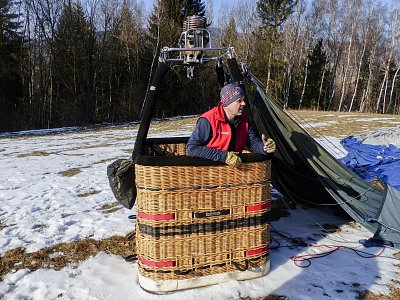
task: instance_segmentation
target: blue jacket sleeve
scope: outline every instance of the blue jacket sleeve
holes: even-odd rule
[[[212,135],[212,131],[211,126],[207,119],[203,118],[199,118],[196,125],[195,129],[189,139],[187,146],[187,151],[188,155],[209,159],[215,161],[225,162],[227,153],[227,151],[221,150],[216,149],[205,146],[210,140]]]

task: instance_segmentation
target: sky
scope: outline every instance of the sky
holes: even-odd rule
[[[212,7],[214,12],[217,16],[221,7],[221,6],[230,5],[235,5],[235,3],[239,3],[242,1],[238,0],[203,0],[206,5],[206,10],[207,8]],[[150,11],[156,1],[154,0],[142,0],[143,4],[147,11]],[[379,1],[385,4],[391,5],[394,3],[399,2],[399,0],[381,0]],[[255,2],[256,4],[257,0],[251,0]]]
[[[254,298],[271,294],[285,296],[292,300],[313,299],[356,299],[358,292],[366,290],[376,293],[389,294],[388,283],[397,285],[400,279],[399,269],[393,265],[400,263],[392,255],[398,251],[390,248],[373,247],[367,248],[358,242],[373,235],[359,225],[334,214],[331,207],[309,208],[299,205],[286,216],[272,222],[271,234],[272,238],[270,254],[271,270],[265,277],[243,281],[230,281],[215,285],[161,295],[154,295],[143,290],[138,283],[137,262],[125,262],[122,257],[102,252],[81,262],[69,265],[58,271],[50,268],[33,271],[23,269],[8,273],[0,284],[0,299],[13,300],[74,299],[78,300],[171,299],[237,299],[248,296]],[[36,136],[31,136],[32,132],[23,132],[0,135],[0,164],[2,168],[0,183],[0,222],[9,226],[0,230],[0,256],[17,247],[24,247],[29,253],[64,242],[69,242],[86,238],[101,239],[116,235],[125,235],[134,228],[134,222],[127,217],[136,211],[122,208],[110,212],[103,209],[104,205],[115,202],[106,177],[106,166],[117,158],[130,158],[138,126],[119,126],[95,130],[79,131],[75,128],[60,129],[56,131],[35,131]],[[193,123],[170,129],[160,129],[151,133],[149,137],[188,136],[193,128]],[[291,258],[306,255],[320,255],[332,250],[338,250],[327,256],[313,259],[307,268],[298,267]],[[309,244],[305,247],[294,246],[283,236],[294,238],[301,238]],[[330,233],[323,230],[323,224],[335,225],[341,230]],[[334,143],[340,151],[339,138],[328,137],[329,144]],[[358,255],[355,250],[361,255],[382,253],[380,257],[364,258]],[[280,194],[272,189],[272,201],[278,201]],[[66,171],[78,170],[74,176],[64,176]],[[312,124],[315,128],[325,124]],[[342,151],[333,154],[338,156]]]
[[[213,15],[214,19],[213,21],[216,22],[216,19],[220,11],[221,7],[225,7],[227,5],[235,5],[235,3],[240,3],[240,0],[203,0],[206,5],[206,11],[212,8]],[[153,6],[156,1],[154,0],[143,0],[143,3],[145,8],[148,13],[152,10]],[[256,0],[253,1],[256,2]]]

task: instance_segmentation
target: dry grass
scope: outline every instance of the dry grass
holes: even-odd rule
[[[62,171],[57,174],[59,174],[66,177],[71,177],[76,175],[80,173],[81,171],[81,169],[79,168],[72,168],[65,171]]]
[[[136,249],[135,240],[129,240],[125,237],[117,236],[98,241],[92,239],[88,239],[67,243],[63,243],[47,248],[42,249],[36,252],[28,253],[27,254],[23,248],[17,248],[6,252],[0,262],[0,279],[2,280],[5,274],[16,271],[20,269],[28,269],[32,271],[43,268],[51,268],[57,270],[59,270],[70,264],[77,263],[85,260],[90,257],[95,255],[101,251],[112,254],[120,255],[124,257],[134,254]]]
[[[89,189],[89,190],[80,194],[78,194],[78,197],[86,197],[102,192],[99,190],[93,189]]]
[[[33,151],[33,152],[21,154],[18,155],[18,157],[23,157],[40,156],[48,156],[53,153],[49,153],[44,151]]]
[[[104,213],[112,213],[119,210],[123,209],[123,206],[118,202],[114,202],[112,203],[108,203],[104,204],[99,208],[96,210],[100,210]]]
[[[149,130],[149,134],[158,134],[161,132],[167,132],[172,131],[172,132],[185,130],[189,131],[193,130],[197,120],[197,118],[184,118],[182,119],[172,120],[168,120],[156,122],[153,122]]]
[[[340,232],[341,230],[337,225],[329,224],[323,224],[322,226],[326,232],[331,233]]]
[[[304,110],[298,111],[288,110],[287,113],[300,124],[309,125],[312,126],[305,129],[314,137],[319,137],[320,135],[340,137],[343,138],[352,135],[356,135],[367,132],[375,131],[382,128],[386,128],[398,126],[400,125],[400,115],[391,115],[356,113],[323,112],[319,111]]]
[[[396,300],[400,299],[400,289],[392,285],[388,284],[387,286],[388,286],[390,290],[390,294],[388,295],[377,294],[371,293],[367,291],[361,292],[359,293],[358,298],[360,300]]]

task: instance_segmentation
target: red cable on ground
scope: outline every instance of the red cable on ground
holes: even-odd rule
[[[329,255],[337,251],[337,250],[344,249],[352,250],[354,252],[359,256],[363,258],[375,258],[381,256],[385,249],[385,247],[382,247],[382,250],[377,254],[372,254],[368,253],[355,249],[351,247],[345,246],[327,245],[309,244],[308,246],[312,247],[323,248],[331,248],[331,250],[325,252],[313,254],[308,254],[292,256],[291,259],[297,267],[304,268],[308,268],[311,264],[311,259],[324,257]],[[305,265],[303,264],[301,263],[305,263]]]

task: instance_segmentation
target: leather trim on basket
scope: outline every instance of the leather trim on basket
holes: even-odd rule
[[[157,156],[147,155],[135,154],[134,159],[135,164],[147,166],[228,166],[222,162],[218,162],[202,158],[189,156]],[[265,161],[271,159],[264,155],[257,153],[244,153],[240,155],[242,162],[246,163],[251,162],[260,162]]]
[[[239,228],[256,226],[265,224],[268,220],[268,213],[265,213],[259,216],[254,216],[246,218],[241,218],[230,220],[217,221],[205,223],[191,224],[187,225],[167,226],[158,226],[156,227],[148,225],[142,224],[138,224],[139,232],[145,234],[150,235],[155,237],[164,236],[171,236],[188,234],[218,232],[226,231]]]
[[[141,263],[149,266],[158,268],[169,267],[174,267],[175,265],[175,261],[157,261],[149,260],[143,257],[139,257],[138,259],[140,262]]]
[[[223,209],[221,210],[211,211],[197,212],[193,212],[192,215],[193,218],[201,218],[214,217],[228,215],[231,213],[230,209]]]
[[[265,209],[270,208],[272,204],[271,201],[266,201],[268,202],[265,202],[261,204],[257,205],[247,206],[245,208],[246,212],[250,212],[257,211]]]
[[[257,249],[253,249],[247,250],[246,249],[245,254],[246,258],[248,256],[258,255],[268,251],[269,249],[269,244],[266,245],[262,247]]]
[[[175,219],[175,214],[152,214],[139,211],[137,215],[140,219],[141,218],[149,220],[160,221],[171,220]]]

